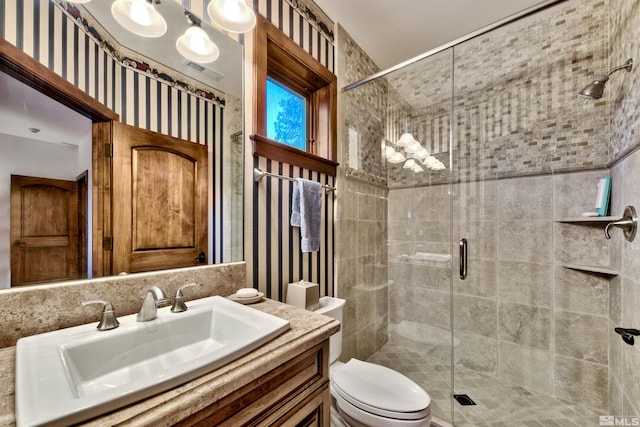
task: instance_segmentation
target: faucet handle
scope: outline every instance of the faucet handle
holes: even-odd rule
[[[189,283],[179,287],[176,293],[175,299],[171,309],[171,313],[172,312],[176,313],[186,311],[188,308],[184,302],[183,289],[197,285],[194,283]]]
[[[102,304],[104,307],[102,313],[102,318],[96,328],[100,331],[104,331],[114,329],[119,326],[119,322],[116,317],[115,310],[110,302],[101,300],[93,300],[89,301],[84,301],[80,303],[84,306],[92,304]]]

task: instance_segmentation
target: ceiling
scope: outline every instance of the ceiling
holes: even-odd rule
[[[30,140],[35,140],[60,144],[72,148],[91,141],[91,121],[65,106],[11,77],[4,73],[0,72],[0,115],[3,119],[0,133],[16,136]]]
[[[381,69],[386,69],[440,46],[523,10],[547,2],[538,0],[313,0],[331,19],[340,24]]]

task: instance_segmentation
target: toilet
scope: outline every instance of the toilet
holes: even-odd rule
[[[331,426],[368,427],[428,427],[431,421],[430,398],[427,392],[407,377],[389,368],[356,359],[344,363],[337,361],[342,351],[342,330],[330,337],[330,389],[332,405]],[[320,306],[314,313],[326,315],[342,322],[345,300],[331,297],[321,297]]]

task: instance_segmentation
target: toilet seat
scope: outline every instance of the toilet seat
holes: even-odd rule
[[[378,365],[356,359],[352,359],[331,374],[331,382],[334,390],[343,400],[362,410],[383,417],[399,420],[418,420],[428,416],[430,412],[430,397],[422,388],[405,376],[391,369]]]

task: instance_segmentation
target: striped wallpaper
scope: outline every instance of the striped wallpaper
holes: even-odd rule
[[[223,248],[224,220],[221,216],[223,199],[219,197],[223,183],[223,128],[224,108],[217,103],[182,90],[131,68],[124,66],[97,42],[95,37],[85,32],[84,28],[64,12],[61,6],[50,0],[0,0],[0,36],[8,41],[117,113],[123,123],[140,127],[190,141],[208,145],[213,154],[212,177],[215,189],[214,212],[219,213],[215,216],[213,227],[214,242],[210,257],[214,263],[225,262]]]
[[[249,267],[254,279],[254,286],[271,298],[284,300],[287,284],[302,279],[319,284],[321,295],[333,295],[335,238],[334,215],[335,192],[324,191],[322,206],[320,251],[311,253],[302,253],[300,249],[300,228],[289,226],[293,188],[294,182],[266,176],[259,182],[254,184],[253,199],[253,263]],[[265,171],[292,178],[301,177],[334,187],[336,178],[276,161],[262,158],[255,158],[253,166]]]
[[[334,73],[334,49],[332,27],[332,23],[322,22],[314,11],[302,1],[294,0],[253,0],[253,8],[257,11],[312,56]]]
[[[244,198],[252,207],[253,217],[244,219],[248,226],[245,232],[252,232],[252,246],[247,253],[247,277],[250,284],[270,298],[284,301],[287,285],[295,281],[304,280],[320,284],[320,295],[334,295],[334,278],[335,227],[334,212],[336,193],[324,191],[321,226],[321,246],[318,253],[302,253],[300,249],[300,232],[298,227],[289,227],[293,182],[277,178],[265,177],[258,183],[253,184],[252,198]],[[253,0],[254,9],[267,19],[328,69],[334,72],[334,52],[333,23],[321,21],[312,5],[300,0]],[[265,158],[254,156],[252,167],[246,165],[244,173],[251,173],[254,167],[291,178],[301,177],[335,187],[335,177],[329,176]]]

